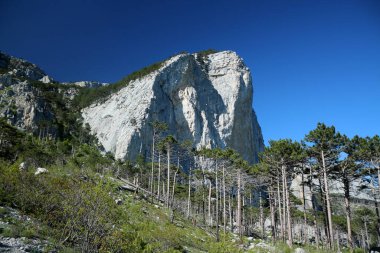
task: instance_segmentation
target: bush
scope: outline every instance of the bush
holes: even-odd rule
[[[69,176],[58,176],[52,170],[47,174],[35,176],[32,172],[19,171],[16,166],[5,166],[2,164],[0,171],[0,198],[1,204],[4,204],[16,206],[24,212],[46,222],[51,229],[51,235],[66,245],[79,247],[84,252],[95,252],[112,237],[116,229],[122,223],[120,209],[116,204],[110,194],[114,188],[110,182],[104,180],[100,180],[89,175],[84,178],[81,175],[74,172]],[[33,237],[37,235],[33,227],[23,228],[20,226],[16,226],[6,230],[3,233],[13,236],[18,236]]]
[[[143,77],[157,70],[162,67],[164,61],[158,62],[151,65],[143,68],[140,70],[133,72],[119,81],[113,84],[108,85],[95,88],[79,88],[79,94],[74,98],[73,103],[74,108],[79,110],[88,106],[98,101],[105,99],[110,95],[118,91],[127,86],[130,82]]]

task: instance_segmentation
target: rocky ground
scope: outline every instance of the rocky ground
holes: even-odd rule
[[[0,252],[11,252],[15,253],[22,252],[55,252],[55,250],[50,250],[53,248],[50,242],[44,238],[40,238],[40,237],[36,228],[41,227],[34,220],[27,216],[22,214],[18,211],[12,208],[0,206]]]

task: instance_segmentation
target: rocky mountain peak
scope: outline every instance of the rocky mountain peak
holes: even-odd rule
[[[258,153],[264,146],[260,128],[255,113],[252,109],[252,82],[251,75],[242,58],[232,51],[215,52],[207,51],[193,54],[183,53],[176,55],[146,71],[133,75],[118,89],[111,89],[110,95],[94,102],[82,110],[82,116],[85,124],[88,123],[106,151],[112,152],[119,159],[134,159],[140,154],[147,156],[150,152],[152,130],[150,122],[157,121],[168,123],[168,132],[181,142],[187,140],[193,141],[193,147],[199,149],[203,147],[212,148],[218,147],[222,148],[229,147],[234,149],[250,162],[258,161]],[[64,124],[61,110],[67,111],[73,99],[78,96],[79,91],[77,87],[98,89],[109,84],[90,81],[63,83],[55,82],[42,70],[32,63],[0,53],[0,105],[0,112],[11,124],[39,135],[57,136],[60,124]],[[46,87],[40,83],[47,83]]]
[[[6,79],[8,79],[8,84],[12,78],[35,80],[39,80],[45,83],[48,83],[54,81],[50,77],[46,75],[47,74],[36,65],[25,60],[7,55],[7,54],[0,52],[0,68],[2,76],[2,83]]]
[[[258,152],[264,148],[260,127],[252,107],[252,81],[250,72],[242,60],[235,52],[229,51],[208,54],[183,54],[177,55],[164,62],[160,68],[141,78],[132,81],[124,88],[110,96],[107,100],[90,105],[81,112],[85,123],[89,124],[92,130],[106,150],[112,152],[119,159],[133,159],[139,154],[148,155],[150,151],[152,130],[149,122],[156,121],[167,122],[170,132],[178,141],[192,140],[195,148],[207,147],[212,148],[218,147],[222,148],[230,147],[236,150],[246,159],[251,162],[257,161]]]

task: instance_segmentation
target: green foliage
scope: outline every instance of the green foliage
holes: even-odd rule
[[[293,141],[289,139],[283,139],[276,141],[272,140],[268,141],[270,146],[266,148],[262,156],[262,160],[267,161],[274,161],[285,166],[291,166],[296,164],[304,159],[305,155],[302,145],[298,142]]]
[[[345,216],[337,215],[333,215],[332,217],[332,221],[335,226],[342,230],[346,231],[347,227],[347,223],[346,218]]]
[[[0,50],[0,73],[5,73],[9,71],[10,57],[2,52]]]
[[[130,82],[143,77],[159,69],[163,66],[164,61],[158,62],[151,65],[143,68],[130,74],[119,81],[113,84],[108,85],[95,88],[79,88],[79,94],[75,96],[73,102],[73,106],[78,109],[84,108],[96,102],[100,102],[107,98],[110,95],[118,91],[127,86]]]
[[[357,160],[361,161],[365,166],[367,166],[370,173],[377,173],[373,170],[380,167],[380,139],[379,135],[374,135],[376,136],[370,137],[362,138],[358,136],[355,136],[352,141],[355,145],[356,151],[357,149],[356,156]]]
[[[235,245],[229,242],[225,242],[221,241],[223,242],[211,242],[209,245],[209,251],[207,252],[214,253],[239,253],[244,251],[240,249]]]
[[[369,233],[374,235],[377,233],[376,230],[377,219],[376,215],[374,211],[366,207],[361,207],[359,208],[354,210],[353,213],[353,217],[352,222],[353,232],[358,235],[362,233],[365,228],[364,224],[366,223],[367,227]]]
[[[213,54],[219,52],[213,49],[209,49],[207,50],[206,50],[198,52],[197,53],[196,59],[198,62],[202,67],[204,69],[207,71],[208,66],[207,65],[207,56],[211,54]]]
[[[334,126],[327,126],[323,123],[318,123],[317,128],[311,131],[305,136],[305,140],[313,145],[310,149],[311,153],[318,154],[323,151],[326,152],[331,153],[336,156],[340,154],[341,148],[340,150],[343,141],[343,137],[340,133],[336,131]]]
[[[76,143],[96,143],[96,139],[88,133],[90,132],[89,126],[83,126],[80,112],[77,108],[73,108],[72,103],[68,98],[65,98],[64,93],[69,89],[81,89],[72,85],[63,85],[56,83],[50,83],[46,84],[39,81],[30,81],[31,86],[34,88],[34,93],[38,100],[44,101],[46,107],[46,111],[50,111],[52,114],[45,117],[49,120],[40,120],[36,122],[39,131],[33,133],[38,135],[47,129],[54,133],[53,137],[62,141],[66,139],[69,139]]]
[[[356,253],[364,253],[367,251],[365,249],[357,248],[355,248],[353,252]]]
[[[5,68],[0,68],[0,74],[7,74],[5,73],[9,72],[9,70]]]
[[[214,53],[220,52],[214,49],[208,49],[206,50],[205,50],[197,52],[198,57],[204,58],[205,57],[211,54],[216,54]]]
[[[16,157],[18,152],[23,148],[21,145],[21,141],[23,137],[23,134],[15,128],[7,124],[6,120],[2,118],[0,118],[0,157],[7,160],[12,160]]]
[[[289,196],[291,203],[293,203],[295,205],[302,205],[302,200],[298,198],[292,193],[290,193]]]
[[[59,173],[56,173],[51,167],[48,174],[35,176],[32,172],[20,171],[13,166],[7,166],[3,164],[0,169],[0,204],[14,205],[24,212],[46,222],[51,228],[51,235],[61,242],[71,246],[78,247],[84,252],[95,252],[102,248],[107,248],[108,242],[117,232],[121,224],[125,223],[122,211],[116,204],[112,197],[115,188],[112,183],[106,180],[102,180],[90,174],[84,175],[79,172],[71,171],[72,174],[63,176]],[[19,236],[26,236],[31,237],[36,233],[28,228],[19,231],[22,227],[18,226],[11,230],[4,232]]]
[[[95,147],[87,144],[74,145],[68,140],[55,142],[41,141],[31,136],[27,136],[20,132],[20,145],[26,145],[28,151],[20,149],[19,161],[31,155],[42,157],[49,157],[50,161],[37,163],[47,165],[49,173],[36,176],[33,169],[22,171],[18,169],[19,162],[0,161],[0,204],[15,206],[24,213],[41,220],[48,229],[41,230],[28,226],[13,226],[2,231],[7,235],[14,236],[41,237],[48,236],[54,239],[55,245],[63,251],[69,250],[88,252],[183,252],[187,248],[199,251],[216,252],[223,248],[228,250],[224,252],[238,252],[235,245],[226,242],[222,243],[209,243],[215,239],[211,237],[201,229],[193,227],[190,222],[181,218],[180,214],[176,213],[174,223],[172,223],[171,216],[166,209],[157,208],[144,202],[137,201],[131,197],[122,196],[124,205],[116,205],[114,199],[120,194],[116,191],[117,185],[94,172],[99,172],[104,175],[104,168],[111,168],[129,166],[113,160],[112,157],[102,156]],[[177,184],[176,194],[186,196],[186,188]],[[145,161],[141,160],[141,166],[146,167]],[[18,130],[11,128],[12,132]]]

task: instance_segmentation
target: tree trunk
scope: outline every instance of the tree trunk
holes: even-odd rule
[[[218,165],[216,160],[215,170],[216,168],[216,183],[215,187],[216,193],[216,240],[219,241],[219,195],[218,178]]]
[[[314,201],[313,200],[313,199],[311,200],[312,202],[313,215],[314,221],[313,220],[314,226],[314,230],[315,234],[316,244],[317,249],[319,249],[319,232],[317,223],[317,219],[316,208],[317,208]],[[312,180],[310,186],[309,184],[310,192],[312,192]],[[311,176],[313,174],[311,170],[310,172]]]
[[[285,234],[288,234],[288,231],[286,231],[287,223],[286,221],[287,219],[286,213],[287,207],[286,195],[285,190],[286,187],[285,182],[285,175],[284,170],[282,165],[281,169],[282,183],[282,208],[283,206],[282,213],[284,234],[284,241],[286,237]]]
[[[327,207],[326,200],[325,196],[323,192],[324,192],[324,184],[321,178],[321,176],[318,176],[319,184],[319,189],[321,200],[323,212],[324,216],[323,215],[324,221],[324,225],[323,227],[325,234],[327,242],[331,241],[330,240],[330,235],[328,230],[329,230],[327,214]],[[321,237],[321,242],[322,240],[322,235]],[[323,247],[323,244],[322,245]]]
[[[365,249],[368,249],[369,247],[369,239],[368,230],[367,223],[368,217],[364,217],[363,221],[364,219],[365,234],[366,238],[365,236]]]
[[[337,244],[337,252],[341,252],[340,249],[340,244],[339,239],[340,241],[339,235],[339,231],[336,232]],[[352,250],[351,248],[350,251]]]
[[[380,215],[378,203],[378,200],[380,200],[380,166],[377,167],[378,179],[378,196],[374,198],[375,200],[376,211],[377,219],[377,232],[378,242],[378,246],[380,246]]]
[[[161,181],[160,183],[161,175],[161,154],[162,153],[158,152],[158,185],[157,183],[158,190],[157,188],[158,196],[159,201],[160,199],[160,185]]]
[[[328,217],[329,234],[330,239],[329,242],[330,248],[333,248],[333,240],[334,242],[333,235],[332,220],[332,216],[330,202],[329,188],[327,178],[327,171],[325,163],[325,159],[324,152],[323,149],[321,153],[323,171],[324,183],[325,192],[326,200],[326,205]]]
[[[379,247],[380,243],[380,215],[378,202],[378,198],[376,197],[376,193],[374,193],[375,206],[375,210],[377,219],[377,244]]]
[[[241,172],[239,168],[238,172],[237,185],[238,183],[237,190],[237,223],[239,234],[240,240],[242,237],[241,219]]]
[[[212,227],[212,223],[211,210],[211,201],[212,185],[211,180],[209,180],[209,188],[208,203],[208,215],[209,223],[210,227]]]
[[[162,187],[162,193],[163,199],[166,203],[166,193],[165,184],[165,180],[163,180],[162,183],[163,184]]]
[[[169,207],[170,197],[170,148],[168,145],[167,150],[167,187],[166,206]]]
[[[284,241],[284,236],[285,238],[284,231],[284,223],[282,215],[282,210],[281,199],[280,188],[279,177],[277,177],[277,185],[278,205],[278,209],[280,224],[280,231],[282,240]]]
[[[275,199],[274,199],[273,195],[272,178],[271,180],[271,186],[269,188],[269,202],[270,206],[271,220],[271,224],[272,240],[273,244],[276,240],[276,228],[275,211],[275,202],[274,204]],[[251,204],[252,206],[252,203]]]
[[[155,138],[153,133],[152,146],[152,156],[151,160],[152,164],[151,171],[151,182],[150,189],[152,197],[152,203],[153,201],[153,197],[154,193],[153,195],[154,182],[153,184],[154,180],[154,159],[155,143]]]
[[[223,228],[225,234],[226,232],[226,197],[225,180],[225,168],[223,164],[222,172],[223,174],[222,173],[223,180],[222,178],[223,182]]]
[[[361,233],[362,241],[361,239],[362,243],[361,244],[364,251],[366,248],[366,242],[364,233],[366,233],[362,230],[361,229]]]
[[[228,203],[229,207],[229,217],[230,231],[233,232],[233,227],[232,214],[231,199],[231,193],[229,193],[229,199]]]
[[[206,224],[206,217],[205,202],[205,194],[206,190],[205,181],[204,175],[203,177],[202,186],[203,184],[202,191],[202,208],[203,220],[203,224]]]
[[[307,224],[306,207],[306,201],[305,190],[304,173],[304,165],[302,165],[302,195],[303,209],[304,223],[303,236],[304,242],[306,245],[308,238],[308,233],[306,232],[307,228]]]
[[[261,192],[260,190],[259,197],[259,201],[260,217],[260,222],[261,234],[263,240],[264,238],[264,217],[263,210],[262,201]]]
[[[287,185],[287,177],[286,170],[285,166],[282,166],[284,178],[285,190],[286,209],[287,213],[287,221],[288,239],[288,243],[289,247],[292,247],[293,240],[292,235],[292,226],[291,221],[290,206],[289,193]]]
[[[241,199],[242,199],[241,214],[241,222],[242,232],[242,236],[245,232],[245,207],[244,209],[245,205],[245,198],[244,194],[242,194]],[[243,188],[243,187],[244,186],[240,187]]]
[[[344,177],[345,177],[343,181],[344,185],[344,197],[346,212],[347,230],[347,245],[351,253],[352,252],[353,252],[352,238],[351,223],[351,218],[350,201],[349,182],[345,175]]]
[[[202,209],[203,219],[203,224],[206,225],[206,218],[205,201],[206,184],[204,169],[202,165]],[[200,158],[201,164],[203,164],[203,160],[202,155]]]
[[[377,169],[378,183],[378,199],[380,199],[380,166],[375,166]]]
[[[173,180],[172,190],[171,205],[172,206],[173,206],[174,200],[175,189],[176,183],[176,177],[178,173],[178,169],[179,171],[178,167],[177,170],[175,172]]]
[[[191,217],[190,216],[190,212],[191,198],[191,166],[189,169],[188,189],[188,196],[187,211],[187,218]]]

